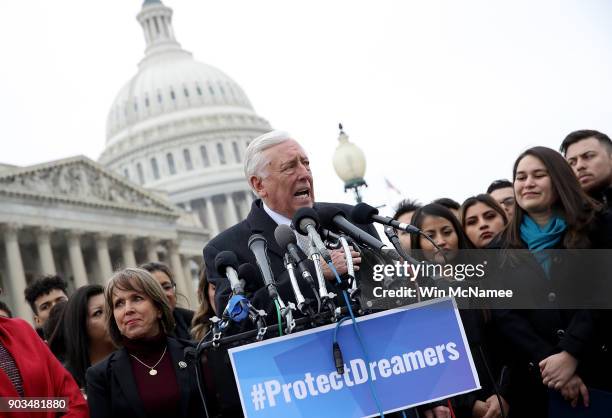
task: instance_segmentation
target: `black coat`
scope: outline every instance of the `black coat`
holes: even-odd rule
[[[138,393],[138,389],[132,371],[129,355],[127,349],[123,348],[111,354],[105,360],[87,369],[87,394],[91,418],[147,418],[146,413]],[[184,352],[186,345],[168,336],[167,342],[169,351],[174,367],[180,394],[180,417],[204,416],[204,409],[198,391],[193,362],[185,357]],[[182,368],[178,366],[179,361],[185,361],[189,367]]]
[[[606,346],[609,330],[604,311],[586,308],[583,304],[604,294],[609,295],[605,278],[609,277],[610,263],[600,256],[595,263],[585,257],[585,250],[574,253],[567,251],[552,254],[549,275],[529,251],[521,251],[518,256],[504,257],[502,267],[496,274],[503,288],[513,289],[515,296],[523,298],[526,309],[499,309],[493,310],[496,327],[514,355],[513,384],[520,388],[520,396],[516,397],[518,404],[511,405],[511,409],[524,415],[518,416],[543,417],[547,414],[547,389],[543,386],[538,364],[542,359],[565,350],[578,360],[577,373],[588,386],[605,388],[612,368],[612,362]],[[609,248],[611,222],[609,215],[605,213],[598,217],[589,235],[593,248]],[[574,303],[584,308],[568,309]],[[561,243],[557,249],[563,250]]]
[[[257,199],[253,203],[246,219],[231,227],[218,235],[207,244],[203,251],[207,280],[216,285],[216,305],[218,310],[224,309],[230,294],[230,290],[228,280],[220,275],[215,270],[215,258],[218,253],[225,250],[233,251],[237,256],[239,264],[249,263],[256,267],[256,259],[248,247],[248,241],[251,235],[260,234],[264,236],[267,242],[268,254],[272,271],[276,280],[280,296],[283,301],[293,301],[294,297],[291,288],[288,274],[283,263],[283,257],[285,252],[276,242],[274,235],[277,224],[264,210],[261,199]],[[250,299],[254,306],[272,313],[274,306],[268,297],[267,290],[263,288],[263,279],[258,284],[247,283],[246,287],[262,288]],[[364,225],[356,225],[373,236],[379,237],[372,224]],[[350,215],[352,206],[344,204],[332,204]],[[311,294],[308,288],[300,288],[306,297]],[[329,203],[316,203],[315,207],[330,205]],[[316,277],[313,269],[311,273]],[[276,315],[268,316],[272,318]]]
[[[177,339],[188,340],[194,340],[190,333],[191,328],[191,324],[194,316],[194,311],[178,307],[173,310],[173,316],[176,324],[175,328],[174,333]]]
[[[268,254],[272,271],[277,283],[278,292],[282,300],[286,302],[295,300],[292,291],[288,274],[283,263],[284,252],[276,242],[274,235],[277,224],[263,209],[261,200],[257,199],[253,203],[246,219],[231,227],[218,235],[207,244],[203,251],[206,268],[207,280],[216,285],[216,305],[218,310],[223,310],[231,293],[228,280],[217,273],[214,268],[216,255],[221,251],[230,250],[236,254],[239,264],[247,263],[257,266],[253,253],[248,249],[248,240],[252,234],[260,234],[264,236],[267,242]],[[230,363],[225,348],[207,354],[211,363],[215,363],[213,369],[215,373],[215,383],[221,386],[219,394],[220,407],[225,416],[240,417],[241,406]],[[273,313],[274,306],[270,300],[266,288],[263,288],[263,281],[260,277],[259,283],[247,283],[245,287],[257,289],[249,299],[256,308],[266,310],[268,314],[267,319],[268,325],[277,318]],[[374,236],[378,237],[375,228],[370,225],[357,225],[362,229]],[[306,298],[313,297],[310,289],[303,285],[303,281],[300,281],[301,290]],[[353,207],[343,204],[333,204],[349,214]],[[314,266],[310,272],[315,278]],[[325,205],[327,203],[317,203],[316,206]],[[224,411],[236,411],[231,414]]]

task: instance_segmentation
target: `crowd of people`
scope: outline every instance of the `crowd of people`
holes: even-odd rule
[[[294,300],[283,258],[285,251],[278,246],[273,233],[278,225],[291,225],[293,216],[300,207],[323,208],[330,204],[315,201],[314,184],[307,154],[296,140],[284,132],[274,131],[251,141],[245,156],[245,178],[257,196],[246,219],[213,238],[204,249],[204,263],[197,292],[200,304],[195,312],[180,307],[172,271],[164,263],[152,262],[115,272],[103,286],[86,285],[69,294],[67,284],[60,276],[47,276],[30,283],[24,295],[32,310],[35,328],[22,319],[12,317],[10,308],[0,302],[0,397],[67,397],[69,417],[148,417],[243,416],[228,357],[222,350],[205,354],[199,363],[189,350],[209,334],[211,320],[227,302],[231,293],[229,281],[216,270],[214,259],[220,251],[232,250],[241,263],[257,264],[247,242],[252,234],[262,234],[267,240],[270,265],[282,300]],[[497,280],[514,289],[528,288],[533,309],[484,308],[459,310],[482,389],[404,412],[404,416],[445,417],[547,417],[551,399],[558,395],[569,410],[589,407],[593,390],[611,391],[612,356],[609,352],[612,332],[610,312],[597,309],[564,309],[561,301],[582,289],[598,293],[597,282],[585,277],[567,260],[548,256],[547,250],[609,249],[612,244],[612,216],[608,210],[612,193],[612,143],[609,137],[597,131],[583,130],[568,134],[558,151],[543,147],[530,148],[518,156],[512,169],[512,180],[495,180],[484,193],[465,199],[462,204],[445,197],[424,205],[408,198],[399,204],[393,219],[416,226],[429,238],[397,230],[402,249],[432,264],[462,263],[471,249],[506,251],[523,250],[521,258],[512,257],[496,271]],[[274,306],[264,285],[256,281],[246,284],[252,304],[274,318]],[[349,264],[342,249],[330,249],[331,258],[340,276],[347,272]],[[359,252],[352,251],[356,271],[364,263]],[[323,264],[323,272],[333,290],[332,272]],[[371,224],[357,226],[375,236],[379,236]],[[349,205],[332,204],[350,214]],[[25,416],[16,412],[6,416]]]

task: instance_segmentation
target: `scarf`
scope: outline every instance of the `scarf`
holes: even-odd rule
[[[544,227],[540,227],[530,216],[524,215],[520,227],[520,236],[541,266],[544,270],[548,278],[550,267],[550,253],[542,250],[550,249],[556,246],[561,240],[563,235],[567,229],[567,225],[564,219],[555,214]]]

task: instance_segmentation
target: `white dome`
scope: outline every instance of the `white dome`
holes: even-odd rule
[[[172,26],[172,10],[158,0],[145,0],[137,18],[142,27],[146,43],[145,56],[139,64],[138,72],[122,87],[112,104],[107,119],[106,146],[98,160],[102,165],[145,187],[164,192],[171,201],[197,213],[204,225],[215,233],[239,221],[248,213],[252,196],[250,188],[244,178],[242,167],[246,148],[252,139],[271,130],[270,123],[255,112],[243,90],[237,83],[217,68],[194,60],[191,53],[183,50],[175,38]]]
[[[111,107],[107,121],[107,145],[117,133],[138,123],[159,115],[167,115],[173,112],[192,108],[228,106],[246,109],[250,114],[253,110],[252,105],[241,87],[229,77],[217,68],[195,61],[186,51],[177,51],[173,54],[166,53],[164,58],[148,63],[120,90]]]

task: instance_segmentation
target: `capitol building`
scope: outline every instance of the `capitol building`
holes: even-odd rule
[[[221,70],[197,60],[177,42],[172,25],[172,10],[158,0],[145,0],[137,19],[143,30],[146,43],[145,55],[138,65],[138,70],[119,91],[108,112],[106,131],[106,146],[96,163],[83,155],[22,168],[0,163],[0,283],[4,291],[0,298],[9,304],[16,316],[31,319],[32,314],[24,299],[24,289],[30,281],[47,274],[58,274],[68,281],[71,290],[88,283],[103,284],[115,269],[158,260],[169,264],[175,276],[180,304],[194,308],[196,303],[195,287],[204,244],[220,231],[246,217],[254,197],[245,180],[242,167],[245,149],[253,138],[271,130],[269,123],[256,113],[242,88]]]

